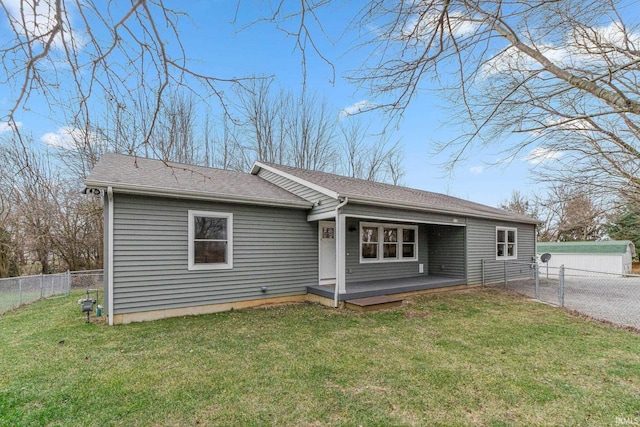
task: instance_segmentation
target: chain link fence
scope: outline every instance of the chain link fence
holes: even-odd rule
[[[103,270],[87,270],[81,271],[43,275],[25,276],[10,278],[0,279],[0,314],[40,299],[58,295],[68,295],[72,289],[101,288],[103,280]]]
[[[507,261],[483,260],[483,269],[487,277],[483,276],[483,284],[489,286],[499,286],[528,296],[543,302],[567,308],[597,319],[611,322],[621,326],[640,328],[640,275],[626,275],[561,267],[550,267],[544,263]],[[530,274],[526,277],[521,272],[525,264],[530,266]]]
[[[74,271],[70,272],[70,286],[72,290],[81,289],[103,289],[104,271],[101,269],[98,270],[92,270]]]

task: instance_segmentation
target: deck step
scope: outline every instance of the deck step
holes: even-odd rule
[[[403,300],[402,298],[395,297],[387,295],[383,295],[379,296],[375,296],[348,300],[345,301],[347,308],[362,312],[366,312],[386,309],[398,307],[402,306]]]

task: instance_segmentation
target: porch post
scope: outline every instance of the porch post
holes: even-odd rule
[[[345,278],[345,258],[346,252],[345,248],[346,242],[346,215],[340,213],[341,208],[348,203],[348,198],[346,197],[335,207],[336,229],[335,233],[336,235],[336,281],[334,293],[334,307],[338,308],[339,302],[339,294],[342,293],[342,294],[346,293]]]
[[[344,258],[345,250],[344,252],[345,242],[345,228],[346,220],[344,215],[338,215],[336,219],[336,281],[334,293],[334,307],[339,307],[339,294],[342,294],[346,292],[344,272]]]
[[[345,273],[346,271],[346,215],[340,213],[337,223],[337,229],[336,233],[338,237],[336,241],[338,246],[337,251],[336,279],[339,293],[342,294],[346,293],[346,283],[345,285],[346,277]]]

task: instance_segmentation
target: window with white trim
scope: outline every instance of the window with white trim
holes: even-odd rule
[[[200,270],[231,269],[233,266],[233,214],[227,213],[200,211],[193,211],[189,210],[188,229],[189,236],[188,249],[188,266],[189,270]]]
[[[418,248],[417,243],[418,227],[410,225],[390,224],[360,222],[360,263],[375,262],[381,262],[416,261],[418,258]]]
[[[496,227],[496,259],[517,259],[517,228],[503,227]]]

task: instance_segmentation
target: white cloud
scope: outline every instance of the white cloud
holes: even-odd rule
[[[537,165],[548,161],[559,160],[563,155],[562,151],[553,150],[541,147],[535,147],[530,153],[523,157],[523,160],[531,164]]]
[[[558,129],[586,134],[594,130],[594,127],[588,121],[584,119],[580,119],[568,120],[564,118],[556,118],[550,115],[545,122],[547,127],[554,127]]]
[[[477,175],[482,174],[484,170],[484,167],[482,166],[474,166],[469,169],[469,170],[471,174]]]
[[[14,130],[14,126],[11,124],[7,122],[0,122],[0,133],[2,133],[12,131]],[[21,128],[22,126],[22,122],[17,122],[14,124],[18,127],[16,128]]]
[[[422,13],[407,22],[403,27],[400,33],[400,39],[422,39],[427,40],[441,30],[441,13],[435,12]],[[469,16],[459,12],[450,12],[448,15],[448,24],[444,26],[444,31],[448,34],[456,38],[463,37],[473,34],[480,25]]]
[[[88,143],[96,142],[97,136],[91,132],[88,136],[84,130],[70,127],[63,127],[56,130],[58,131],[46,133],[40,138],[42,142],[51,147],[64,150],[75,150],[78,146],[82,146]]]
[[[355,103],[342,109],[339,114],[340,118],[347,117],[376,107],[377,105],[367,100],[363,100]]]
[[[64,127],[59,129],[55,132],[50,132],[45,134],[41,137],[41,141],[47,145],[54,148],[58,148],[68,150],[75,148],[75,143],[72,135],[73,133],[73,128]]]
[[[611,63],[618,64],[628,63],[629,59],[623,52],[631,46],[637,46],[640,42],[640,33],[628,31],[621,23],[614,21],[605,26],[590,28],[587,32],[576,29],[572,32],[565,34],[563,42],[556,45],[534,42],[536,49],[553,62],[563,67],[581,67],[592,68],[609,67]],[[495,74],[508,72],[514,73],[540,69],[542,66],[531,58],[513,47],[509,46],[483,65],[481,74],[485,77]]]
[[[40,40],[44,44],[52,30],[58,25],[56,17],[57,13],[57,8],[55,0],[4,0],[3,4],[6,8],[13,25],[22,36],[28,35],[30,40]],[[82,44],[75,31],[70,31],[68,24],[72,19],[72,15],[66,7],[68,2],[61,2],[63,26],[66,33],[67,42],[67,46],[73,46],[69,42],[69,37],[73,38],[75,47]],[[58,33],[53,41],[53,47],[61,50],[64,48],[63,43],[62,34]]]

